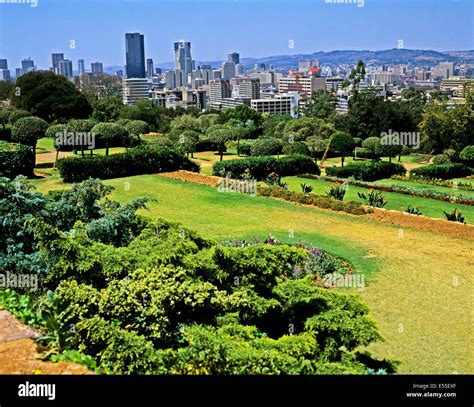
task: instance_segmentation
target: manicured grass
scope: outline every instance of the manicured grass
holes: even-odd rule
[[[375,182],[375,184],[380,185],[397,185],[416,188],[419,189],[429,189],[433,190],[457,195],[462,194],[460,195],[470,196],[474,197],[474,190],[457,189],[446,187],[419,183],[415,181],[404,181],[393,179],[386,179],[380,180]],[[465,182],[472,182],[466,179],[462,179],[461,183],[462,182],[467,183]]]
[[[358,272],[366,274],[366,289],[359,294],[368,306],[386,341],[382,343],[371,345],[370,350],[377,356],[401,360],[400,373],[439,374],[474,373],[472,354],[472,324],[471,313],[473,292],[472,259],[473,243],[443,235],[408,229],[400,238],[398,226],[379,223],[370,219],[303,207],[260,197],[220,193],[213,188],[168,179],[158,176],[144,175],[105,181],[116,188],[111,198],[124,202],[143,196],[155,197],[159,202],[149,204],[149,210],[141,212],[146,216],[163,218],[175,221],[219,241],[234,238],[274,235],[286,242],[305,241],[349,260]],[[56,176],[34,181],[39,190],[62,189],[66,187]]]
[[[383,196],[389,201],[384,208],[395,210],[404,210],[410,205],[418,207],[422,211],[423,215],[434,218],[446,219],[442,211],[450,212],[457,207],[462,212],[466,219],[467,223],[474,224],[474,206],[451,203],[427,198],[410,196],[397,193],[387,192],[382,192]],[[325,195],[333,183],[322,180],[317,180],[295,177],[288,177],[283,180],[288,183],[290,190],[301,191],[300,183],[304,183],[313,186],[313,193],[320,195]],[[359,202],[363,202],[358,196],[358,192],[367,193],[368,189],[354,186],[350,186],[344,199]]]

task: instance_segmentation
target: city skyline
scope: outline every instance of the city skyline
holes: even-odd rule
[[[366,0],[363,8],[353,4],[327,4],[323,1],[296,0],[290,3],[279,0],[271,2],[265,0],[255,1],[250,9],[248,0],[206,0],[193,3],[188,0],[160,1],[158,24],[149,24],[149,18],[140,17],[156,14],[157,4],[146,0],[135,2],[113,2],[121,7],[110,8],[111,2],[107,0],[86,1],[80,8],[73,8],[73,0],[66,5],[55,0],[39,0],[37,8],[24,4],[0,4],[0,58],[8,59],[10,67],[20,66],[21,60],[31,56],[39,69],[49,69],[50,55],[55,52],[64,53],[68,60],[100,61],[106,66],[126,66],[123,36],[125,32],[139,32],[145,36],[145,56],[152,58],[157,66],[174,60],[172,44],[183,39],[193,44],[193,57],[198,61],[226,60],[229,53],[236,51],[244,58],[274,55],[291,55],[333,50],[378,50],[396,48],[401,40],[407,49],[427,49],[441,51],[474,49],[471,15],[473,5],[467,0],[451,1],[452,7],[440,2],[421,2]],[[194,18],[180,24],[178,11],[182,5]],[[56,29],[45,31],[44,26],[53,22]],[[11,23],[19,19],[25,23],[21,26]],[[315,35],[308,35],[308,27],[312,27]],[[351,21],[351,24],[337,24],[341,20]],[[455,21],[449,16],[456,13]],[[283,12],[286,20],[280,20]],[[418,18],[421,12],[425,18]],[[446,35],[449,31],[456,35]],[[373,35],[382,32],[386,35]]]

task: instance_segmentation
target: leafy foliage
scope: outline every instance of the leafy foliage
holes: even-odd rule
[[[248,158],[235,160],[231,160],[215,163],[213,167],[213,174],[219,176],[228,176],[235,179],[241,179],[247,172],[252,177],[258,180],[262,180],[266,178],[272,173],[274,173],[281,177],[306,173],[320,175],[320,170],[316,163],[310,158],[306,156],[295,155],[277,159],[273,157],[265,157]]]
[[[125,153],[115,154],[108,156],[82,157],[84,158],[70,157],[60,159],[58,163],[58,168],[62,179],[66,182],[79,182],[91,178],[109,179],[144,174],[149,174],[182,169],[186,170],[195,171],[199,171],[199,166],[188,159],[182,151],[162,146],[144,145],[129,150]]]
[[[30,72],[18,78],[15,85],[21,89],[21,96],[15,96],[11,99],[17,108],[27,110],[33,115],[37,116],[49,122],[74,118],[88,118],[92,112],[92,108],[84,95],[65,77],[51,72],[42,71]]]

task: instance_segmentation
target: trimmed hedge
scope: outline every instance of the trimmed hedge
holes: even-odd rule
[[[352,177],[358,180],[367,181],[374,181],[391,177],[394,175],[403,175],[406,173],[406,169],[400,164],[385,162],[368,162],[352,163],[345,167],[332,167],[326,169],[326,174],[330,176],[334,176],[338,178],[347,178]]]
[[[294,202],[306,205],[310,205],[322,208],[349,213],[356,215],[364,215],[369,213],[373,213],[373,209],[369,208],[358,202],[350,201],[345,202],[325,196],[309,194],[304,194],[300,192],[287,190],[277,186],[260,186],[258,189],[258,195],[260,196],[276,198],[291,202]]]
[[[19,175],[23,175],[29,177],[33,176],[34,164],[33,148],[29,146],[5,143],[4,142],[0,144],[0,177],[14,178]]]
[[[159,147],[143,145],[139,147],[131,149],[124,153],[102,156],[70,157],[59,160],[58,164],[58,168],[63,181],[68,182],[80,182],[89,178],[96,178],[105,179],[126,177],[136,175],[156,173],[179,170],[199,171],[199,165],[191,161],[180,151],[164,146]]]
[[[282,177],[308,173],[311,174],[320,175],[320,170],[317,164],[310,158],[306,156],[296,155],[280,158],[276,158],[267,156],[224,161],[215,163],[213,167],[213,175],[224,177],[229,177],[235,179],[240,179],[245,175],[250,176],[255,179],[260,180],[266,179],[271,173],[275,173]]]
[[[433,179],[445,179],[460,178],[465,177],[471,175],[471,169],[463,164],[442,164],[438,165],[435,164],[421,167],[411,170],[411,174],[413,174],[417,176],[421,176]]]

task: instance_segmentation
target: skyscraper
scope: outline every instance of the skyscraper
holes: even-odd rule
[[[235,64],[236,65],[240,63],[240,54],[236,52],[234,52],[229,54],[228,55],[228,62],[231,62]]]
[[[147,59],[147,77],[153,77],[154,75],[154,68],[153,59]]]
[[[91,63],[91,71],[94,76],[102,75],[103,73],[103,64],[99,62],[93,62],[95,63]]]
[[[222,65],[221,69],[222,75],[222,79],[227,80],[231,79],[231,78],[235,77],[236,67],[234,63],[232,62],[224,62]]]
[[[68,60],[63,60],[59,61],[59,67],[58,65],[59,74],[68,77],[73,77],[73,68],[72,61]]]
[[[8,69],[8,64],[7,59],[0,59],[0,69]]]
[[[146,78],[145,63],[144,35],[138,33],[125,33],[126,47],[126,74],[127,78]]]
[[[21,61],[22,69],[23,73],[27,73],[33,71],[34,71],[35,67],[34,65],[34,61],[29,58]]]
[[[64,54],[62,53],[53,53],[52,56],[52,68],[54,73],[58,74],[59,72],[59,62],[64,60]]]
[[[182,71],[187,75],[193,71],[193,63],[191,55],[191,42],[180,41],[175,43],[174,42],[175,60],[175,69]]]
[[[83,59],[79,59],[78,62],[78,67],[79,75],[80,75],[84,74],[85,70],[85,64]]]

